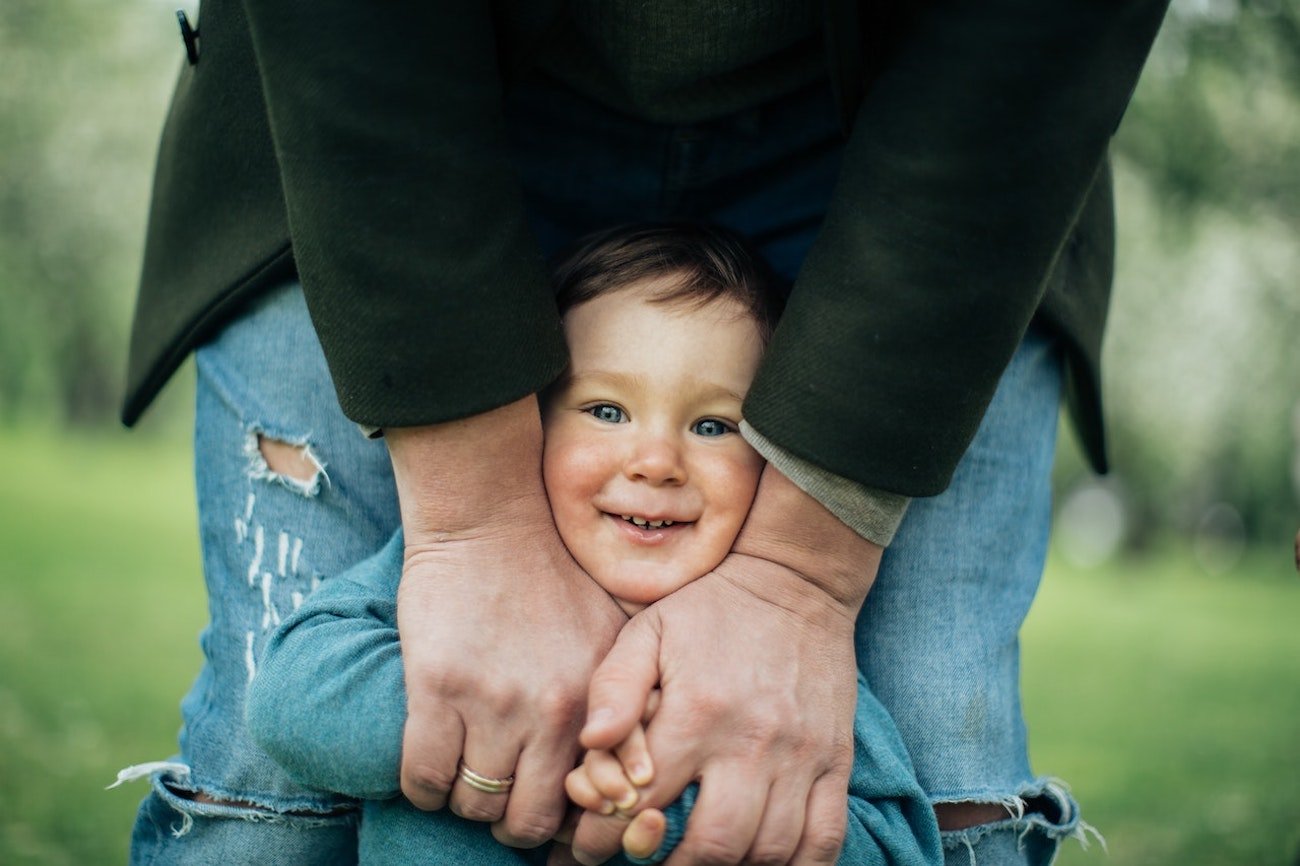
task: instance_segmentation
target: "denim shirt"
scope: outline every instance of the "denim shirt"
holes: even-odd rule
[[[400,761],[407,702],[396,620],[396,596],[403,559],[403,538],[400,529],[378,554],[325,583],[283,622],[271,638],[248,694],[247,719],[252,738],[292,776],[303,784],[365,800],[387,800],[400,796]],[[839,864],[921,866],[943,862],[936,819],[894,724],[859,674],[854,731],[854,759],[848,794],[848,826]],[[651,859],[622,862],[656,863],[666,859],[682,836],[697,791],[694,784],[664,810],[668,821],[664,844]],[[424,857],[437,856],[437,834],[431,832]],[[367,809],[365,822],[383,821],[384,809]],[[502,848],[488,837],[482,844]]]

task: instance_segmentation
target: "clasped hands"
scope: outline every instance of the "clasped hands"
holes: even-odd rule
[[[572,847],[557,846],[551,863],[600,863],[620,850],[632,815],[668,805],[694,780],[701,786],[685,837],[668,862],[669,866],[710,863],[833,863],[843,841],[856,693],[852,625],[879,561],[880,548],[862,540],[777,472],[767,468],[748,521],[731,554],[714,570],[631,618],[572,561],[553,528],[543,490],[524,477],[518,490],[476,513],[472,502],[455,514],[423,514],[411,504],[441,500],[412,495],[411,485],[429,486],[430,479],[402,473],[399,441],[390,438],[407,536],[407,552],[398,608],[408,695],[401,778],[403,793],[420,809],[448,808],[467,819],[491,822],[493,835],[507,846],[534,847],[560,834]],[[635,805],[606,816],[599,807],[566,824],[565,780],[586,750],[598,761],[610,755],[637,785]],[[486,779],[514,779],[507,792],[466,784],[461,766]],[[653,813],[630,833],[633,846],[654,832]],[[643,751],[654,760],[645,774],[621,762]],[[500,491],[500,476],[483,482]],[[658,688],[658,707],[647,706]]]

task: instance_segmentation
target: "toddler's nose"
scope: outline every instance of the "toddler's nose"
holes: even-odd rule
[[[673,437],[665,435],[647,435],[640,438],[636,444],[635,449],[625,466],[625,473],[631,480],[642,481],[657,485],[682,484],[686,479],[686,472],[679,445]]]

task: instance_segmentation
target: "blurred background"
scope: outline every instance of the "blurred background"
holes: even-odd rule
[[[1176,0],[1116,141],[1120,248],[1105,387],[1114,470],[1106,479],[1090,476],[1068,431],[1060,439],[1055,540],[1048,575],[1024,636],[1025,704],[1036,770],[1066,779],[1108,845],[1068,846],[1063,864],[1296,864],[1300,859],[1300,582],[1291,560],[1300,514],[1300,8],[1298,0]],[[0,5],[0,862],[9,864],[122,863],[141,786],[104,792],[120,767],[173,753],[180,698],[198,667],[197,635],[205,615],[188,458],[193,372],[184,368],[137,430],[128,434],[115,422],[156,142],[182,52],[172,0],[4,0]]]

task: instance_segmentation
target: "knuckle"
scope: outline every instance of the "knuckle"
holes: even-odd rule
[[[745,852],[735,844],[734,840],[728,838],[719,831],[706,831],[689,844],[688,851],[694,862],[707,866],[732,866],[739,863]]]
[[[693,694],[688,696],[689,704],[696,718],[703,721],[711,721],[723,718],[731,714],[733,706],[730,696],[719,691],[709,690],[695,690]]]
[[[800,741],[796,727],[781,716],[772,715],[753,721],[749,738],[765,748],[780,747],[787,750],[797,748]]]
[[[843,833],[836,828],[826,827],[812,829],[805,839],[807,853],[814,862],[821,863],[833,863],[838,856],[843,840]]]
[[[562,816],[557,813],[553,813],[528,810],[519,814],[509,813],[498,832],[493,831],[499,840],[512,847],[527,848],[537,847],[552,838],[559,828]]]
[[[502,678],[498,678],[491,681],[482,681],[477,686],[478,691],[475,697],[475,702],[487,710],[488,714],[496,718],[511,718],[520,708],[520,694],[517,688],[511,683]]]
[[[445,800],[443,796],[432,794],[426,791],[404,787],[403,792],[411,804],[421,811],[436,811],[444,806]]]
[[[586,696],[584,689],[556,688],[545,691],[537,700],[537,712],[543,722],[555,727],[567,726],[576,722],[582,715],[585,710]]]
[[[755,866],[780,866],[789,862],[794,852],[793,846],[787,842],[771,842],[767,843],[759,843],[752,849],[746,862]]]
[[[471,680],[467,673],[450,666],[438,663],[428,657],[408,663],[406,679],[411,697],[438,700],[455,700],[464,695],[468,690]]]
[[[467,820],[478,822],[490,822],[498,820],[501,815],[501,809],[490,807],[473,800],[468,801],[453,799],[450,805],[451,811],[458,816]]]
[[[775,759],[783,761],[788,759],[798,761],[803,759],[801,744],[796,736],[788,729],[781,726],[778,721],[767,719],[757,719],[751,721],[743,727],[733,728],[729,735],[731,748],[747,761],[758,763],[769,762]]]
[[[451,788],[454,782],[454,776],[444,768],[428,764],[417,764],[404,769],[402,780],[403,792],[413,799],[412,792],[421,797],[438,796],[445,795]]]

